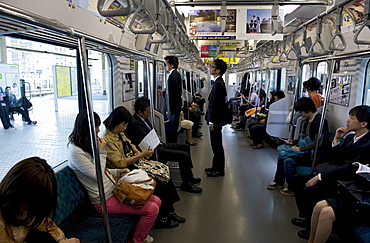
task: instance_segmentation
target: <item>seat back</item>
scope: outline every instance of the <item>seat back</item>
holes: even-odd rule
[[[58,204],[54,220],[56,224],[60,223],[77,208],[77,206],[85,200],[85,195],[84,191],[85,189],[79,181],[77,177],[71,168],[67,166],[56,174],[58,185]]]
[[[289,109],[292,104],[293,99],[293,95],[287,95],[286,97],[280,100],[275,102],[270,105],[268,119],[267,117],[266,131],[270,136],[275,137],[288,138],[289,136],[289,128],[290,124],[285,121],[289,113]]]
[[[164,143],[166,143],[166,134],[165,130],[164,115],[159,112],[155,110],[154,111],[154,117],[155,125],[155,129],[160,140],[161,141]]]

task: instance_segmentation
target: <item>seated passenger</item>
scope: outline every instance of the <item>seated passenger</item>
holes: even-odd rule
[[[202,96],[200,92],[196,92],[194,95],[193,100],[193,102],[197,104],[202,114],[203,116],[204,114],[204,105],[206,102],[204,98]]]
[[[308,118],[304,121],[302,133],[308,135],[312,141],[311,143],[301,147],[294,145],[299,141],[288,140],[289,143],[292,144],[291,148],[295,151],[302,152],[306,152],[301,156],[284,159],[278,156],[277,169],[275,175],[274,181],[266,187],[271,190],[276,189],[283,187],[286,179],[287,185],[284,189],[280,190],[280,193],[284,195],[294,195],[292,185],[292,178],[296,171],[296,167],[302,165],[307,166],[311,166],[312,161],[311,160],[312,155],[311,151],[315,148],[317,141],[320,141],[320,151],[322,151],[329,146],[327,146],[329,142],[328,136],[328,126],[325,120],[322,133],[323,135],[321,140],[317,138],[319,130],[321,118],[321,114],[318,114],[314,103],[310,98],[303,97],[298,100],[294,105],[294,110],[298,112],[304,117]],[[322,159],[319,152],[317,161],[318,160]]]
[[[253,107],[257,107],[260,105],[260,101],[258,95],[254,92],[251,93],[251,89],[250,84],[249,82],[247,85],[247,88],[243,91],[241,96],[242,102],[241,106],[239,108],[238,114],[237,114],[235,119],[233,120],[238,120],[240,123],[245,114],[246,113],[244,112]]]
[[[69,137],[69,148],[68,165],[75,173],[78,178],[87,190],[91,202],[96,210],[101,213],[102,211],[100,203],[99,192],[95,168],[91,141],[90,136],[89,123],[86,110],[82,110],[77,116],[75,122],[73,131]],[[111,174],[121,177],[130,171],[126,168],[124,169],[109,169],[110,173],[102,173],[104,189],[105,193],[107,210],[107,214],[135,214],[141,216],[135,228],[132,238],[129,242],[139,243],[146,242],[153,242],[153,238],[148,235],[149,232],[158,214],[161,203],[160,199],[156,196],[152,195],[150,199],[141,209],[135,209],[128,205],[120,202],[113,194],[115,186],[107,176]],[[96,134],[102,170],[103,172],[106,168],[106,157],[107,159],[106,143],[104,139],[98,137],[99,129],[101,121],[98,115],[94,111],[94,119],[96,127]]]
[[[107,143],[107,168],[115,169],[122,168],[120,169],[126,168],[133,169],[140,168],[135,162],[151,157],[154,151],[153,149],[146,149],[142,152],[138,151],[135,145],[131,144],[131,142],[124,133],[129,123],[132,119],[131,115],[125,107],[119,106],[114,109],[103,123],[106,127],[106,131],[104,137]],[[181,200],[171,179],[167,182],[164,182],[152,176],[156,181],[157,185],[154,191],[154,195],[158,196],[162,202],[158,216],[154,226],[157,228],[170,228],[177,227],[181,223],[185,222],[184,218],[177,215],[174,208],[173,204]]]
[[[186,138],[185,143],[189,145],[190,146],[195,146],[198,144],[193,141],[192,137],[193,131],[192,133],[194,123],[192,121],[184,119],[184,113],[182,110],[180,113],[180,120],[181,128],[185,129],[186,131]]]
[[[16,112],[22,115],[22,119],[29,125],[34,125],[38,122],[36,121],[32,121],[29,116],[29,113],[27,108],[25,108],[23,103],[16,99],[16,95],[13,94],[11,90],[11,87],[7,86],[5,90],[5,98],[7,102],[8,111],[10,116],[10,120],[14,120],[14,118],[13,113]]]
[[[49,217],[55,214],[57,206],[57,181],[53,169],[49,166],[45,160],[37,157],[33,157],[22,160],[12,167],[2,180],[0,184],[0,242],[6,243],[25,242],[45,242],[51,243],[53,242],[64,243],[81,242],[75,238],[67,239],[62,231]]]
[[[296,203],[299,213],[300,218],[293,218],[292,223],[296,225],[308,227],[308,223],[315,205],[321,200],[334,197],[338,191],[337,186],[337,180],[354,180],[355,173],[355,169],[351,163],[358,162],[366,165],[370,159],[370,107],[365,105],[361,105],[353,108],[349,111],[349,117],[347,121],[347,127],[341,127],[337,129],[332,144],[332,148],[329,150],[326,163],[319,164],[316,168],[317,175],[297,175],[293,177],[292,182]],[[299,231],[300,238],[308,238],[309,234],[308,230]],[[350,131],[355,133],[348,134]]]
[[[201,117],[202,113],[197,103],[193,102],[189,108],[188,110],[189,112],[189,120],[193,122],[194,123],[192,131],[192,136],[196,138],[199,138],[203,136],[203,134],[199,131],[201,124]]]
[[[311,98],[315,104],[316,108],[318,108],[324,105],[325,98],[319,92],[321,89],[321,81],[318,79],[314,77],[311,77],[311,78],[304,82],[303,81],[303,86],[307,92],[309,96],[309,98]]]
[[[0,118],[4,128],[6,130],[10,128],[11,129],[15,129],[13,125],[11,123],[9,117],[9,113],[8,108],[6,103],[5,94],[2,87],[0,85]]]
[[[176,143],[160,143],[155,149],[158,156],[158,160],[166,164],[169,161],[175,161],[179,163],[179,168],[182,180],[182,183],[180,188],[181,190],[193,193],[201,193],[203,189],[195,185],[199,183],[202,179],[194,177],[192,170],[193,166],[190,151],[189,145]],[[126,131],[127,132],[127,136],[131,139],[132,143],[138,146],[144,138],[153,128],[153,127],[149,120],[150,112],[150,100],[145,97],[139,97],[135,102],[134,107],[135,113],[132,122],[130,122]]]

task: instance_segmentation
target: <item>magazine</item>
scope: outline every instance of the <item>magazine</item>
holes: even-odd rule
[[[356,172],[355,172],[356,174],[363,173],[370,173],[370,167],[366,165],[364,165],[358,162],[354,162],[353,165],[358,165],[358,168]]]

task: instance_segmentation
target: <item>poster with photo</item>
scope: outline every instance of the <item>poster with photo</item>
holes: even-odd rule
[[[349,102],[351,87],[352,76],[350,75],[340,75],[342,76],[334,75],[332,79],[330,85],[330,97],[329,102],[335,104],[345,106],[349,106]]]
[[[252,34],[271,34],[272,26],[272,9],[247,9],[246,12],[247,17],[246,18],[246,33]],[[277,32],[278,34],[282,34],[283,32],[284,18],[284,12],[283,10],[279,10],[278,23]]]
[[[131,73],[123,73],[122,91],[123,93],[123,101],[127,101],[133,99],[135,99],[136,90],[135,81],[135,74]]]
[[[205,39],[203,40],[210,39],[210,40],[217,39],[235,39],[236,33],[236,9],[227,9],[227,15],[225,31],[224,35],[222,37],[221,28],[221,21],[220,10],[212,9],[210,10],[190,10],[189,35],[191,39]]]

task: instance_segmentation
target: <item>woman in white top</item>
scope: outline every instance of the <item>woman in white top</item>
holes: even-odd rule
[[[91,201],[95,209],[99,212],[101,212],[101,208],[97,181],[90,137],[89,124],[86,110],[83,110],[77,115],[73,131],[69,137],[69,156],[68,163],[88,192]],[[136,243],[146,243],[153,242],[153,238],[148,234],[158,214],[161,203],[160,199],[153,195],[150,200],[141,209],[135,209],[130,206],[120,202],[113,194],[115,186],[104,172],[106,168],[106,161],[107,153],[105,149],[106,143],[104,139],[97,136],[100,131],[99,127],[101,123],[99,116],[94,111],[94,119],[96,127],[96,136],[98,141],[99,153],[103,178],[104,189],[108,214],[136,214],[141,215],[140,219],[136,226],[134,234],[132,238],[129,242]],[[127,168],[123,169],[109,169],[109,171],[114,177],[119,177],[129,172]]]

